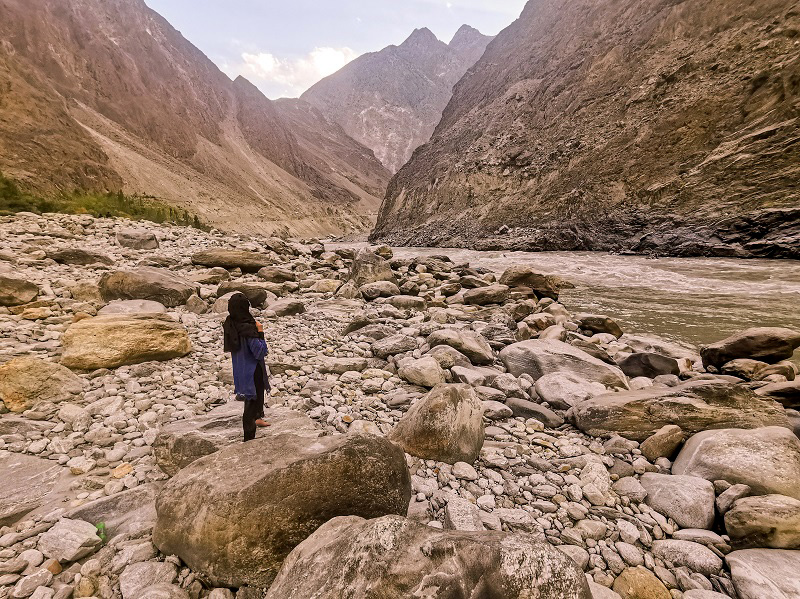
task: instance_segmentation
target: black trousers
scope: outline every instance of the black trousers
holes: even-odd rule
[[[255,400],[245,399],[244,404],[243,421],[244,441],[248,441],[254,439],[256,435],[256,420],[264,417],[265,383],[263,370],[259,365],[255,371],[254,379],[256,390],[256,396]]]

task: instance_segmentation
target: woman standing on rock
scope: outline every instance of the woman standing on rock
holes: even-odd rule
[[[250,302],[244,294],[236,293],[228,300],[228,316],[223,324],[224,336],[224,351],[231,352],[236,399],[244,402],[243,421],[244,441],[254,439],[257,426],[270,426],[264,419],[264,404],[265,394],[270,388],[264,359],[268,353],[268,348],[264,338],[263,326],[254,319],[250,312]]]

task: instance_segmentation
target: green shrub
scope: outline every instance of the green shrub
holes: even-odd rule
[[[87,214],[97,217],[122,217],[137,220],[146,220],[158,223],[173,223],[178,225],[189,226],[208,231],[209,227],[200,221],[199,217],[184,210],[178,209],[151,196],[128,196],[120,192],[97,193],[77,190],[69,194],[63,193],[47,198],[27,193],[21,190],[15,181],[0,173],[0,216],[25,211],[41,214],[49,212],[72,214]]]

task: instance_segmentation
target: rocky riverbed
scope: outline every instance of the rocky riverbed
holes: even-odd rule
[[[626,331],[626,325],[601,314],[570,312],[557,300],[567,281],[515,264],[499,276],[440,255],[398,259],[388,247],[327,250],[322,243],[204,233],[194,229],[79,216],[20,214],[0,221],[0,598],[203,599],[486,596],[615,599],[796,599],[800,594],[800,392],[792,353],[800,344],[800,331],[774,326],[747,329],[700,349]],[[222,353],[221,324],[230,292],[245,292],[266,328],[272,384],[266,428],[246,446],[240,442],[241,405],[233,401],[229,357]]]

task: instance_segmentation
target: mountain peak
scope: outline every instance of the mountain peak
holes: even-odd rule
[[[411,34],[400,46],[421,45],[432,45],[440,42],[434,33],[426,27],[415,29]]]
[[[477,44],[482,44],[484,47],[492,37],[483,34],[475,28],[467,24],[463,24],[458,30],[453,37],[449,44],[451,48],[456,49],[473,46]]]

